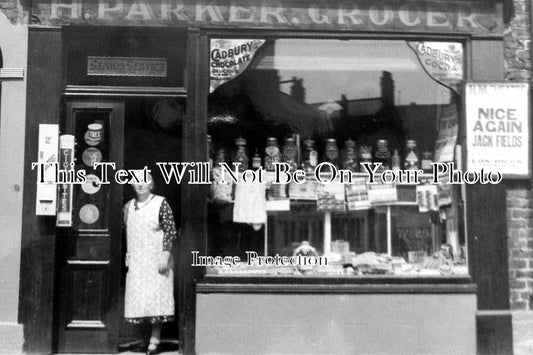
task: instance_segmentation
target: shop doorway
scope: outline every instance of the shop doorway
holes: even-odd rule
[[[141,169],[146,166],[151,170],[155,185],[153,192],[164,197],[168,202],[172,209],[177,228],[179,228],[180,216],[180,192],[179,185],[165,183],[156,163],[174,162],[181,161],[181,124],[184,113],[185,104],[182,100],[174,98],[137,98],[125,100],[124,165],[125,169]],[[119,351],[126,350],[139,350],[143,349],[150,336],[150,327],[146,324],[137,325],[126,322],[123,316],[124,310],[125,281],[127,270],[124,263],[122,263],[120,289],[120,312],[119,337],[118,341]],[[163,350],[178,350],[178,302],[179,297],[178,270],[174,267],[174,296],[176,307],[176,316],[174,322],[164,324],[161,338]],[[133,189],[129,186],[125,186],[123,192],[123,201],[127,202],[134,197]],[[172,251],[174,261],[178,258],[176,242]],[[122,260],[124,260],[127,247],[122,247]],[[126,245],[125,235],[123,235],[123,245]]]
[[[58,276],[57,280],[56,325],[56,350],[61,353],[113,353],[124,350],[133,350],[149,339],[148,328],[124,322],[125,258],[126,246],[122,220],[122,208],[125,202],[133,198],[133,191],[130,185],[121,185],[115,182],[113,173],[108,177],[110,184],[101,184],[101,171],[90,168],[95,161],[116,163],[116,169],[141,169],[146,166],[151,170],[156,187],[153,192],[166,198],[173,212],[177,224],[180,220],[180,191],[178,185],[165,184],[156,166],[157,162],[181,161],[181,123],[184,112],[184,100],[175,98],[135,97],[112,100],[74,100],[67,102],[63,133],[74,135],[76,140],[74,156],[76,170],[86,170],[87,184],[74,185],[72,205],[72,227],[58,229],[57,260]],[[177,310],[180,288],[175,266],[174,295],[176,302],[176,321],[164,324],[162,336],[166,349],[177,349],[178,331]],[[172,254],[177,257],[176,244]]]

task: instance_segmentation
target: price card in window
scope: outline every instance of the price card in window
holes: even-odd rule
[[[345,211],[345,195],[344,184],[337,182],[332,182],[330,183],[319,183],[317,191],[317,207],[318,211]]]
[[[379,182],[375,184],[368,184],[368,198],[372,206],[373,205],[384,205],[398,201],[398,196],[396,186],[393,184],[387,184]]]

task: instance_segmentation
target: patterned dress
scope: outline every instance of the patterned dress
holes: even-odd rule
[[[165,274],[159,274],[159,263],[162,252],[170,250],[177,235],[172,212],[166,200],[162,196],[151,195],[145,203],[138,206],[135,199],[130,200],[124,207],[124,216],[127,234],[127,250],[128,270],[126,278],[125,305],[125,317],[127,322],[138,323],[145,321],[152,323],[161,322],[168,322],[174,320],[173,276],[172,265],[170,261],[170,270]]]

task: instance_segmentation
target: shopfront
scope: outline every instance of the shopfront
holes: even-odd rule
[[[200,4],[183,2],[36,1],[31,11],[36,24],[30,29],[29,88],[26,171],[30,172],[31,155],[43,124],[57,125],[61,135],[74,135],[74,169],[87,171],[89,183],[63,187],[72,202],[62,209],[62,199],[56,201],[61,214],[45,216],[34,213],[39,201],[35,174],[26,180],[24,237],[30,247],[21,253],[24,260],[36,260],[41,267],[38,273],[23,263],[21,301],[27,351],[88,352],[116,352],[121,345],[142,336],[143,331],[123,323],[124,253],[121,206],[133,195],[130,186],[116,183],[102,184],[102,172],[90,167],[95,162],[115,162],[117,169],[152,169],[158,193],[166,197],[179,221],[182,237],[175,249],[176,266],[175,295],[179,320],[165,329],[164,338],[178,342],[185,353],[478,353],[512,351],[507,268],[505,184],[448,184],[453,178],[465,179],[464,174],[432,174],[431,162],[462,171],[471,165],[469,127],[466,123],[467,83],[503,81],[503,16],[501,3],[444,1],[366,2],[260,2],[254,7],[241,2]],[[210,168],[211,184],[197,184],[164,180],[170,162],[205,162]],[[298,169],[301,182],[273,183],[278,166],[286,166],[293,180]],[[529,142],[527,122],[506,125],[524,142]],[[240,180],[237,184],[221,183],[222,172]],[[236,170],[226,171],[217,163],[242,163]],[[502,112],[486,111],[486,119],[500,119]],[[473,144],[483,148],[491,138],[486,135]],[[261,175],[264,180],[249,184],[241,181]],[[527,156],[516,166],[526,166],[525,177],[530,169]],[[48,317],[31,318],[29,311]],[[376,184],[366,184],[371,176],[376,178]],[[382,162],[382,168],[364,164]]]

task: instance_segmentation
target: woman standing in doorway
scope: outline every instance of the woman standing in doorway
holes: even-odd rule
[[[178,237],[172,212],[168,203],[162,196],[152,194],[153,184],[153,178],[149,174],[146,183],[138,183],[133,185],[136,197],[125,204],[124,209],[124,218],[126,227],[127,243],[126,265],[128,269],[126,280],[125,303],[125,320],[132,323],[150,322],[152,326],[151,338],[148,347],[148,354],[154,354],[158,353],[162,323],[174,321],[173,275],[171,255],[172,242]]]

